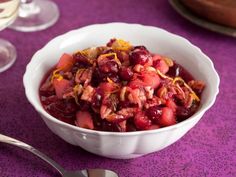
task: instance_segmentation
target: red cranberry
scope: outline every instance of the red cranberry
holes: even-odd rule
[[[114,75],[109,78],[114,82],[117,83],[121,82],[120,81],[120,79],[118,75]]]
[[[121,132],[121,128],[120,128],[119,124],[115,123],[111,123],[107,121],[104,121],[100,124],[103,124],[101,126],[101,130],[104,131],[117,132]]]
[[[67,101],[58,100],[54,102],[53,103],[46,106],[44,105],[46,110],[53,116],[56,117],[64,122],[66,122],[72,124],[74,123],[75,115],[75,113],[77,109],[77,107],[74,102],[70,101],[67,102]]]
[[[79,104],[80,102],[80,110],[83,111],[89,111],[91,107],[90,103],[86,101],[80,100]]]
[[[75,114],[73,114],[67,115],[61,112],[59,112],[55,105],[55,104],[55,103],[48,106],[45,107],[46,110],[53,116],[64,122],[71,124],[74,124],[75,116]]]
[[[135,105],[135,104],[128,101],[119,101],[118,108],[120,109],[130,107],[137,107],[137,105]]]
[[[133,65],[137,64],[141,64],[143,65],[149,62],[150,59],[151,61],[151,56],[149,52],[146,48],[141,46],[142,47],[135,47],[134,50],[133,49],[130,53],[130,61]]]
[[[103,80],[104,76],[103,77],[104,74],[100,72],[101,71],[97,68],[95,68],[94,72],[93,72],[91,84],[93,87],[97,87]]]
[[[87,57],[81,53],[79,52],[77,52],[77,53],[73,55],[73,57],[76,61],[78,63],[81,65],[87,66],[91,66],[91,64],[88,58],[89,57]]]
[[[147,52],[147,48],[144,46],[135,46],[134,49],[146,50]]]
[[[133,121],[130,121],[134,119],[128,119],[127,122],[126,127],[126,131],[129,132],[137,131],[137,129]]]
[[[162,108],[159,106],[153,106],[151,107],[146,110],[146,115],[147,115],[149,119],[153,120],[154,122],[158,122],[158,119],[161,117],[162,113]]]
[[[193,80],[193,79],[192,75],[188,72],[181,66],[178,64],[174,63],[174,64],[171,68],[170,66],[168,73],[167,71],[167,75],[168,75],[172,77],[180,76],[181,77],[186,81],[184,82],[188,82],[192,80]]]
[[[104,73],[117,73],[119,71],[118,66],[118,64],[114,61],[109,61],[101,65],[99,65],[99,70]]]
[[[107,47],[111,47],[112,45],[116,40],[117,39],[112,38],[114,39],[110,39],[110,40],[106,45]]]
[[[53,90],[54,91],[48,90],[41,90],[39,91],[41,96],[48,97],[55,95],[55,91]]]
[[[92,106],[96,108],[100,108],[102,101],[102,96],[99,94],[94,94],[92,101]]]
[[[102,54],[114,53],[114,50],[110,48],[107,49],[103,51],[102,51],[101,55]],[[113,57],[110,56],[112,60]],[[108,56],[108,58],[109,58],[109,57]]]
[[[51,95],[53,96],[46,97],[42,96],[41,99],[42,104],[45,105],[49,105],[58,101],[59,100],[57,96],[55,95]],[[41,92],[40,93],[41,95]]]
[[[128,81],[131,80],[132,76],[133,78],[133,72],[130,68],[124,67],[120,69],[119,72],[119,76],[120,76],[122,80]]]
[[[76,103],[72,100],[63,100],[56,102],[56,107],[58,110],[59,111],[63,113],[68,115],[69,114],[74,114],[72,113],[76,112],[77,108]]]
[[[129,54],[123,51],[116,51],[118,59],[121,61],[119,62],[123,62],[122,63],[129,60]]]
[[[189,108],[185,108],[184,106],[177,106],[176,111],[176,116],[178,121],[182,121],[188,118],[194,114],[196,112],[199,105],[197,104],[193,105],[193,106]]]

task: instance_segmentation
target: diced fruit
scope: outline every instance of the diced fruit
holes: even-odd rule
[[[129,85],[129,87],[133,89],[140,88],[144,86],[145,86],[144,82],[139,79],[135,79],[135,80],[130,81],[128,85]]]
[[[55,89],[56,94],[59,99],[62,99],[63,98],[63,94],[69,89],[71,88],[72,90],[71,84],[70,86],[70,81],[65,79],[54,79],[53,81],[53,85]]]
[[[174,113],[171,108],[165,107],[162,109],[162,114],[160,118],[159,119],[158,123],[162,126],[168,126],[176,124],[176,121]]]
[[[70,71],[73,66],[75,62],[75,59],[70,55],[65,53],[65,54],[62,55],[56,67],[58,69],[60,69],[64,71],[64,72],[69,71]]]
[[[143,73],[141,77],[142,77],[142,79],[146,86],[149,86],[153,88],[154,89],[155,89],[159,86],[160,82],[160,77],[158,76],[159,75],[153,72],[145,72],[147,73]]]
[[[90,112],[84,111],[80,111],[76,113],[76,122],[75,122],[77,126],[82,127],[80,128],[94,129],[94,126],[92,116],[88,113]]]
[[[156,60],[153,65],[154,67],[155,68],[159,70],[160,72],[164,74],[168,72],[169,71],[169,67],[167,63],[162,59],[158,60]]]
[[[104,119],[112,113],[112,109],[107,106],[108,105],[102,104],[100,108],[100,113],[101,119]]]
[[[151,120],[147,118],[149,117],[145,116],[144,112],[137,112],[137,113],[134,118],[134,122],[137,128],[141,130],[145,130],[149,128],[151,125]]]
[[[173,112],[176,112],[177,106],[173,100],[169,99],[166,101],[166,106],[170,108],[170,110],[171,108]]]
[[[96,91],[95,90],[92,86],[88,85],[89,86],[85,87],[81,96],[81,100],[88,101],[86,102],[91,102],[94,95]]]
[[[133,80],[129,82],[129,86],[134,89],[137,88],[142,88],[148,86],[153,87],[151,88],[155,89],[159,86],[160,82],[160,77],[154,72],[145,72],[140,75],[138,76],[135,75]]]
[[[105,93],[110,93],[116,90],[117,90],[117,84],[108,82],[103,82],[99,84],[99,89]]]

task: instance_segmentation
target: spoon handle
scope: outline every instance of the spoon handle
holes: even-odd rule
[[[33,147],[25,143],[10,137],[0,134],[0,142],[1,142],[13,145],[19,147],[28,151],[29,151],[42,159],[48,163],[52,166],[53,166],[62,176],[65,171],[61,166],[44,154]]]

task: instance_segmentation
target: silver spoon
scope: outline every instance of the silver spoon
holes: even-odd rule
[[[21,148],[27,150],[36,155],[48,163],[53,167],[60,173],[62,177],[119,177],[116,173],[110,170],[102,169],[90,169],[75,171],[68,171],[63,168],[58,164],[47,156],[33,147],[25,143],[10,137],[0,134],[0,142],[1,142],[13,145]]]

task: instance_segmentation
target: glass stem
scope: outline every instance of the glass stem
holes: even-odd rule
[[[34,3],[34,0],[21,0],[21,4],[19,10],[19,17],[24,18],[26,18],[35,14],[38,14],[40,12],[40,8]]]

